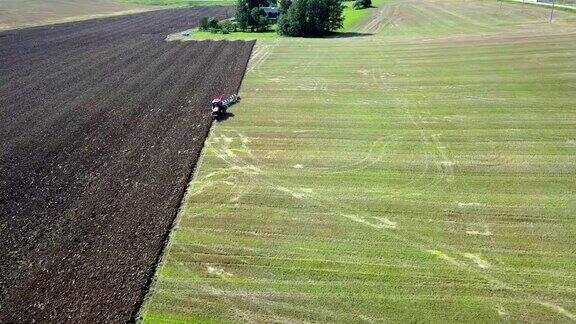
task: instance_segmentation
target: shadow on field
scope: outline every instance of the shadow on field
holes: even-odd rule
[[[294,37],[297,38],[313,39],[340,38],[346,38],[361,37],[365,37],[375,35],[371,33],[349,32],[334,32],[326,35],[323,35],[300,36]],[[284,37],[291,38],[287,36],[286,36]]]
[[[228,105],[224,113],[224,115],[222,119],[217,121],[220,122],[227,120],[227,119],[235,116],[235,115],[227,110],[231,109],[234,106],[241,100],[240,96],[236,96],[236,100],[228,104]]]
[[[374,34],[370,33],[350,32],[337,32],[339,33],[335,33],[329,36],[329,38],[344,38],[363,37],[371,36]]]
[[[227,119],[236,116],[232,113],[228,112],[226,112],[221,120],[218,120],[218,122],[226,121]]]

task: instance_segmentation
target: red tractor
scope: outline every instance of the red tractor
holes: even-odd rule
[[[219,121],[225,119],[227,116],[226,110],[232,105],[239,101],[240,97],[236,94],[234,94],[222,101],[222,96],[216,97],[212,100],[212,106],[211,110],[213,119]]]
[[[225,119],[224,118],[226,113],[226,109],[227,107],[223,102],[222,97],[217,97],[212,100],[212,118],[217,121]]]

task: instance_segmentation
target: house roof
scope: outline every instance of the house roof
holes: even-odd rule
[[[265,12],[268,14],[268,13],[277,14],[279,12],[279,8],[277,7],[261,7],[264,11]]]

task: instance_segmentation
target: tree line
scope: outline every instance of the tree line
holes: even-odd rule
[[[266,31],[269,27],[269,23],[266,12],[262,8],[270,5],[267,0],[238,0],[236,7],[236,22],[239,29],[244,31],[249,30],[253,32],[256,31]]]
[[[324,35],[342,28],[343,19],[342,14],[344,7],[341,0],[281,0],[280,15],[278,22],[278,33],[282,35],[291,36],[319,36]]]
[[[322,36],[342,28],[343,19],[342,14],[344,7],[342,0],[280,0],[278,4],[279,10],[279,16],[277,26],[277,31],[280,35],[291,36]],[[268,0],[237,0],[236,22],[240,30],[261,31],[269,29],[269,23],[266,13],[261,7],[269,6]]]

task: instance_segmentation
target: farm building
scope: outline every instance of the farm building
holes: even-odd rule
[[[279,11],[278,7],[271,6],[269,7],[262,7],[262,8],[265,12],[267,16],[268,20],[273,21],[273,22],[277,21],[279,15]]]

